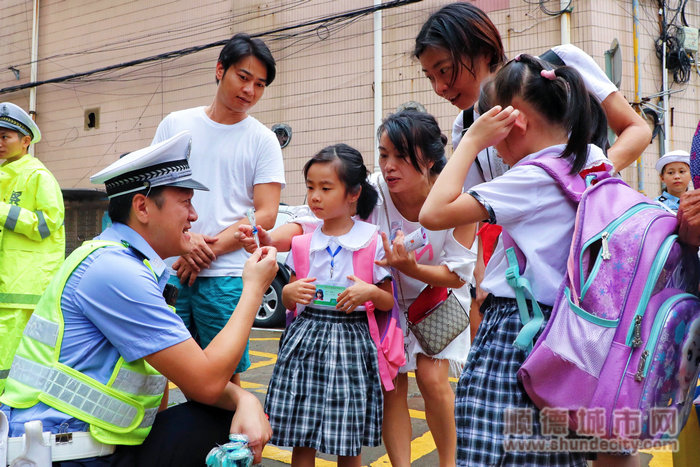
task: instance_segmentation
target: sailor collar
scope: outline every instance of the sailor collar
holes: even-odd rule
[[[327,235],[323,233],[320,225],[313,233],[310,248],[311,252],[322,250],[331,245],[338,245],[349,251],[357,251],[367,246],[370,242],[374,233],[377,231],[377,226],[361,221],[353,219],[354,225],[347,233],[337,237]]]

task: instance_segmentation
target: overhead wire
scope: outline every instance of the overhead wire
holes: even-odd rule
[[[43,85],[74,81],[99,74],[152,62],[157,62],[177,58],[211,48],[223,46],[229,38],[205,44],[181,49],[99,68],[85,72],[81,72],[40,81],[21,84],[0,89],[0,94],[12,92]],[[330,25],[335,28],[336,23],[345,20],[350,20],[371,14],[378,11],[418,2],[423,0],[394,0],[370,7],[346,11],[342,13],[323,17],[293,25],[280,27],[269,31],[251,34],[251,37],[260,37],[271,36],[273,40],[278,40],[282,34],[298,29],[321,25]],[[316,31],[317,27],[310,30]]]
[[[296,8],[313,0],[297,0],[273,6],[264,6],[252,11],[236,15],[234,20],[229,15],[219,16],[211,15],[214,19],[172,29],[163,30],[155,33],[151,31],[140,36],[129,36],[129,38],[103,44],[72,52],[66,52],[40,58],[36,62],[48,61],[75,56],[83,56],[98,53],[111,52],[142,47],[151,47],[160,43],[186,39],[211,33],[224,29],[229,29],[254,18],[258,19],[273,15],[290,8]],[[31,65],[32,61],[12,64],[15,68]],[[208,26],[212,26],[208,29],[203,29]]]
[[[537,5],[541,11],[547,15],[552,16],[559,16],[569,11],[571,7],[573,0],[569,0],[566,6],[557,10],[549,10],[546,5],[548,3],[553,0],[523,0],[526,4]],[[559,0],[555,0],[553,1],[559,2]]]
[[[657,57],[661,60],[663,57],[665,44],[666,56],[666,66],[668,70],[672,72],[673,82],[680,84],[686,84],[690,79],[694,59],[686,49],[683,43],[684,29],[676,23],[680,14],[682,22],[684,19],[684,10],[688,0],[680,0],[675,9],[665,0],[660,0],[659,3],[660,10],[672,13],[670,20],[667,15],[662,15],[661,22],[661,32],[655,42],[655,49]]]

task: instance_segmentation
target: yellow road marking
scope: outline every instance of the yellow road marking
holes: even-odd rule
[[[411,441],[411,462],[414,462],[422,457],[435,450],[436,446],[434,440],[429,430],[427,432]],[[369,465],[372,467],[391,467],[391,463],[387,454],[386,454]]]
[[[255,389],[266,388],[267,386],[262,384],[249,382],[245,381],[241,381],[241,387],[245,389]]]
[[[673,467],[672,451],[666,450],[641,450],[641,452],[652,455],[652,458],[649,462],[648,467]]]
[[[249,350],[249,354],[253,356],[266,358],[266,360],[263,360],[252,362],[251,365],[247,371],[266,366],[273,365],[277,362],[277,354],[273,353],[264,352]]]
[[[448,379],[449,381],[454,383],[458,383],[458,378],[453,377],[449,377]],[[407,372],[408,377],[416,379],[415,378],[415,372]]]
[[[411,441],[411,458],[412,462],[434,451],[436,447],[431,433],[428,431]],[[267,444],[263,451],[263,455],[265,459],[273,460],[291,465],[292,451]],[[251,363],[249,370],[276,364],[278,354],[249,349],[249,354],[261,359]],[[267,385],[245,381],[241,380],[241,387],[253,391],[263,393],[267,392]],[[371,467],[388,467],[392,466],[386,454],[371,463]],[[409,409],[410,417],[414,419],[425,420],[425,411]],[[319,467],[336,466],[336,462],[316,458],[315,465]],[[278,341],[280,337],[270,338],[251,338],[250,341]],[[650,467],[672,467],[672,464],[661,463],[655,464],[650,463]],[[176,389],[177,387],[173,382],[169,382],[169,389]],[[409,372],[408,377],[415,378],[415,372]],[[450,378],[450,382],[457,382],[457,378]]]
[[[263,458],[273,460],[287,464],[291,464],[292,452],[286,449],[283,449],[267,444],[263,450]],[[336,462],[326,460],[317,458],[315,460],[315,466],[320,467],[333,466],[337,466]]]

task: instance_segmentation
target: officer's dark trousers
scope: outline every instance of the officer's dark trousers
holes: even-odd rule
[[[122,467],[204,467],[206,454],[216,445],[228,442],[228,436],[233,415],[232,412],[194,402],[185,402],[158,413],[151,431],[143,444],[138,446],[118,446],[114,454],[103,457],[53,463],[53,467],[105,467],[109,466]]]

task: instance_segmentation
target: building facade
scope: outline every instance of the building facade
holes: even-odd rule
[[[116,0],[104,3],[84,0],[4,0],[0,47],[4,65],[0,71],[0,98],[34,111],[43,135],[34,152],[56,176],[63,190],[90,190],[89,176],[127,152],[149,144],[161,119],[173,110],[211,103],[215,87],[214,71],[221,41],[240,31],[260,36],[270,47],[279,65],[277,77],[251,113],[268,127],[284,123],[292,129],[291,140],[283,150],[288,183],[281,200],[289,204],[303,204],[305,191],[301,171],[304,162],[325,145],[344,141],[362,151],[369,168],[375,168],[376,122],[408,101],[417,101],[436,117],[447,135],[458,110],[434,94],[412,54],[413,39],[429,14],[448,2],[441,0],[406,1],[372,0],[195,0]],[[700,20],[700,3],[679,1],[668,6],[666,16],[670,71],[665,87],[659,49],[663,23],[658,2],[649,0],[481,0],[473,2],[487,12],[501,32],[508,57],[523,52],[538,54],[566,40],[585,50],[605,69],[607,58],[619,75],[621,92],[658,132],[637,165],[623,170],[627,182],[651,196],[659,194],[659,180],[653,166],[663,149],[688,149],[700,115],[700,100],[697,95],[700,76],[694,59]],[[664,88],[669,92],[667,104],[663,99]],[[382,6],[381,13],[372,13],[376,5]],[[619,56],[610,52],[618,44]]]

